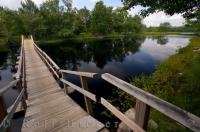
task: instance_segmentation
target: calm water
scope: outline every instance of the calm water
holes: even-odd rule
[[[156,68],[159,63],[165,60],[170,56],[176,53],[180,48],[185,47],[189,43],[190,37],[186,36],[163,36],[161,37],[152,37],[136,38],[112,39],[89,41],[68,41],[60,43],[53,43],[49,44],[39,43],[41,48],[62,68],[64,69],[80,71],[93,72],[102,74],[107,72],[112,74],[128,82],[131,78],[140,74],[151,74]],[[118,95],[114,92],[116,88],[102,80],[96,79],[88,79],[89,89],[91,92],[104,97],[108,99],[118,98]],[[0,83],[0,87],[2,87],[10,81],[12,80],[12,74],[10,70],[11,68],[13,52],[17,52],[15,50],[9,53],[5,59],[1,59],[0,64],[1,69],[0,72],[1,78]],[[106,116],[105,110],[102,106],[98,104],[94,104],[93,106],[95,117],[104,123],[108,121],[116,121],[116,119],[111,116]],[[84,105],[82,95],[77,92],[73,92],[70,96],[84,108]],[[15,90],[11,90],[5,96],[8,107],[14,99],[13,99],[17,94]],[[80,85],[78,76],[66,75],[65,78],[74,83]]]
[[[132,38],[109,40],[104,40],[85,42],[75,42],[71,41],[63,43],[58,44],[44,45],[39,46],[58,63],[58,65],[65,69],[83,71],[94,72],[99,73],[103,73],[107,72],[115,75],[125,80],[131,77],[142,73],[149,74],[153,72],[158,64],[162,61],[166,59],[171,55],[176,54],[177,50],[188,45],[189,37],[185,36],[166,36],[164,37],[149,37],[138,39],[130,39]]]
[[[140,74],[151,74],[156,68],[159,63],[165,60],[170,56],[176,53],[180,48],[185,47],[189,43],[190,37],[186,36],[165,36],[163,37],[148,37],[136,39],[131,38],[119,39],[112,39],[84,42],[76,41],[70,41],[61,43],[45,44],[40,43],[40,46],[60,67],[64,69],[80,71],[93,72],[101,74],[106,73],[110,73],[126,81],[130,81],[131,78]],[[98,79],[88,79],[89,90],[93,93],[103,97],[111,101],[114,105],[119,107],[121,111],[125,111],[130,107],[123,108],[123,99],[119,97],[115,87],[102,80]],[[115,122],[117,119],[110,115],[108,111],[102,106],[98,104],[93,104],[94,116],[102,122]],[[73,92],[70,96],[84,108],[84,104],[82,95],[77,92]],[[66,75],[65,78],[70,81],[80,86],[79,77],[70,75]]]

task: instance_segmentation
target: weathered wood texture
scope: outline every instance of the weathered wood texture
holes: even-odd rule
[[[77,132],[90,132],[97,131],[103,128],[104,125],[92,117],[67,95],[63,91],[59,86],[49,70],[45,64],[41,59],[36,51],[35,51],[32,39],[24,39],[24,45],[26,65],[26,73],[27,89],[28,95],[27,108],[22,128],[22,131],[26,132],[34,132],[32,131],[41,132],[51,132],[55,131],[70,132],[70,131]]]
[[[127,117],[121,112],[107,101],[103,98],[101,98],[101,104],[105,107],[112,113],[122,121],[130,128],[135,132],[144,132],[144,130],[137,124],[133,121],[131,120]]]
[[[106,73],[102,75],[102,78],[119,88],[124,91],[131,95],[137,99],[148,105],[164,114],[170,118],[180,123],[194,131],[200,131],[200,118],[174,105],[159,98],[132,85],[110,74]],[[143,112],[144,114],[141,114],[142,117],[140,118],[145,118],[143,116],[145,115],[145,112]],[[142,109],[144,110],[144,106],[141,105],[140,108],[143,107]],[[141,117],[137,117],[139,118]],[[137,116],[137,113],[136,114]]]
[[[97,75],[97,73],[83,72],[77,71],[63,70],[59,70],[63,73],[66,73],[80,76],[92,78],[96,75]]]
[[[2,122],[5,117],[7,113],[6,107],[4,101],[3,97],[1,95],[0,98],[0,122]]]
[[[86,96],[84,96],[84,99],[87,112],[91,115],[93,115],[93,112],[91,100]],[[82,88],[87,91],[89,91],[87,82],[87,78],[86,77],[80,76],[81,84]]]
[[[135,121],[139,126],[145,130],[147,129],[149,115],[150,111],[150,107],[148,105],[137,99],[136,102],[135,111],[136,109],[135,116]]]

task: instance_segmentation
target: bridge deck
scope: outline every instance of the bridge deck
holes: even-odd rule
[[[45,64],[41,59],[37,53],[34,48],[33,41],[30,39],[25,39],[24,42],[26,69],[27,93],[28,91],[27,111],[26,109],[25,117],[22,128],[22,131],[26,131],[28,132],[35,131],[39,132],[47,131],[49,132],[58,131],[69,132],[67,131],[80,132],[87,131],[93,132],[102,129],[104,125],[89,115],[75,102],[67,95],[64,93],[55,80]]]

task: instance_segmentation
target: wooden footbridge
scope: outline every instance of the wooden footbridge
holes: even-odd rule
[[[135,120],[131,120],[105,99],[103,97],[99,97],[88,91],[87,78],[94,78],[99,74],[94,73],[75,71],[63,70],[43,51],[34,43],[32,36],[26,37],[22,36],[22,43],[21,50],[17,67],[17,72],[14,76],[15,80],[11,82],[6,86],[0,89],[0,132],[9,130],[11,120],[14,114],[19,110],[23,108],[25,112],[25,115],[21,131],[28,132],[34,131],[39,132],[58,132],[85,132],[108,131],[103,124],[93,117],[93,112],[91,104],[91,100],[102,105],[110,111],[123,122],[132,130],[138,132],[146,131],[150,108],[150,107],[157,110],[186,127],[194,131],[200,131],[200,118],[188,112],[183,110],[178,107],[150,94],[112,75],[107,73],[100,75],[101,78],[112,84],[136,98],[136,102],[135,109],[136,113],[134,118]],[[8,108],[5,107],[4,101],[2,95],[14,86],[17,87],[19,91],[19,95],[13,104]],[[68,89],[71,88],[79,92],[84,95],[84,98],[86,107],[86,111],[68,96]],[[81,87],[75,85],[64,78],[65,73],[80,76]]]

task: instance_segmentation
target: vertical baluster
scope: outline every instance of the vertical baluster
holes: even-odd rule
[[[2,122],[5,117],[7,113],[7,111],[6,106],[4,100],[2,96],[0,96],[0,122]]]
[[[4,100],[2,96],[0,96],[0,124],[6,116],[7,114],[7,110]],[[5,128],[6,126],[6,132],[10,132],[11,131],[10,128],[10,122],[6,122],[2,125],[4,125]]]
[[[23,60],[22,62],[24,63],[22,63],[23,67],[22,73],[23,72],[22,74],[23,76],[23,85],[22,85],[24,89],[24,96],[26,100],[28,97],[27,88],[26,79],[26,75],[25,71],[26,73],[25,68],[25,58],[24,47],[21,48],[23,48],[23,55],[22,53],[23,57],[22,61]],[[23,46],[23,44],[21,45]]]
[[[150,107],[148,105],[137,99],[136,102],[135,111],[136,109],[135,114],[135,122],[141,127],[145,130],[147,129],[149,115],[150,111]]]
[[[64,88],[64,91],[67,95],[69,93],[68,90],[67,85],[64,83],[62,83]],[[64,73],[61,73],[62,77],[63,80],[64,78]]]
[[[92,106],[90,99],[85,96],[84,95],[85,104],[87,112],[91,115],[93,115],[93,111]],[[80,76],[80,78],[81,84],[83,89],[88,91],[88,89],[87,78],[82,76]]]

